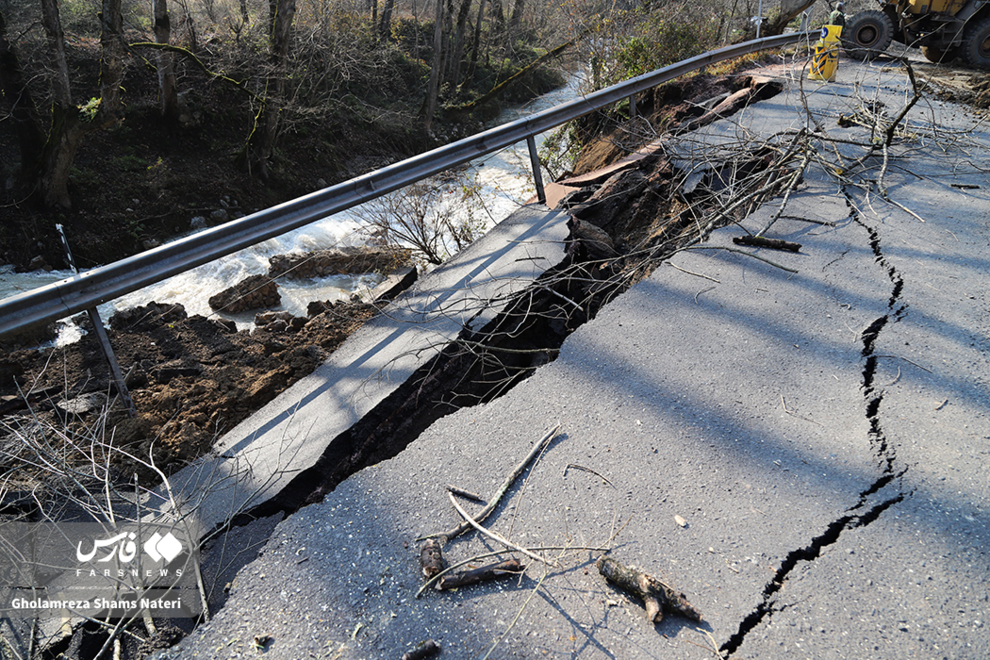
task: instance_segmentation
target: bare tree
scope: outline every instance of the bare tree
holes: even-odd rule
[[[182,10],[182,16],[181,25],[186,31],[186,37],[188,44],[188,50],[194,53],[198,50],[198,44],[194,20],[188,5],[187,0],[177,0]],[[274,0],[269,1],[274,3]]]
[[[52,77],[53,94],[51,128],[42,156],[42,167],[40,179],[40,192],[45,206],[72,207],[68,191],[68,184],[70,169],[84,133],[79,109],[73,104],[65,51],[65,41],[56,0],[41,0],[42,10],[42,23],[47,36],[50,61],[53,68]]]
[[[27,179],[36,168],[44,143],[44,136],[35,104],[18,58],[6,35],[6,18],[0,10],[0,98],[10,105],[10,120],[15,124],[21,159],[20,177]]]
[[[485,14],[487,4],[487,0],[480,0],[472,38],[472,43],[470,47],[470,55],[466,72],[464,78],[461,83],[462,86],[470,84],[475,72],[481,47],[481,41],[482,25]]]
[[[438,103],[439,92],[443,58],[443,32],[444,10],[443,0],[436,0],[433,45],[434,49],[433,58],[427,92],[424,102],[424,130],[429,133]]]
[[[470,244],[482,231],[482,223],[475,220],[471,202],[477,198],[477,186],[469,184],[461,186],[445,184],[437,179],[429,179],[371,201],[359,208],[358,212],[373,240],[384,245],[409,246],[428,262],[437,265]]]
[[[472,2],[472,0],[462,0],[458,12],[454,37],[454,44],[447,74],[447,80],[454,84],[459,84],[465,40],[465,36],[469,13]]]
[[[494,25],[495,32],[501,32],[505,25],[505,15],[502,0],[491,0],[491,19]]]
[[[121,0],[102,0],[102,11],[99,16],[101,24],[101,60],[100,89],[101,97],[98,115],[100,123],[117,124],[122,120],[123,106],[120,92],[124,69],[122,36],[123,20],[121,10]]]
[[[394,0],[386,0],[382,10],[379,26],[379,34],[381,38],[385,39],[389,38],[391,31],[391,24],[394,7]]]
[[[525,0],[515,0],[513,9],[508,28],[512,30],[518,27],[525,11]]]
[[[161,116],[168,122],[174,122],[178,116],[178,104],[172,52],[165,50],[160,50],[157,55]],[[167,0],[152,0],[154,19],[154,30],[156,43],[169,45],[171,37],[171,28]],[[242,3],[242,8],[246,13],[246,4]]]
[[[255,118],[254,126],[246,148],[247,162],[249,169],[256,170],[259,177],[263,180],[269,179],[268,162],[273,152],[279,124],[279,118],[287,85],[287,64],[292,26],[296,8],[296,0],[268,0],[277,6],[271,36],[271,60],[272,72],[268,79],[266,86],[268,91]]]

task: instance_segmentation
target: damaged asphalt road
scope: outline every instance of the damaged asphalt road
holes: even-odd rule
[[[990,263],[990,161],[986,129],[957,106],[919,102],[884,171],[885,200],[875,184],[884,159],[873,158],[854,176],[836,172],[863,153],[841,139],[862,140],[862,126],[837,127],[836,118],[868,102],[896,109],[906,101],[906,78],[900,71],[842,62],[839,81],[824,87],[804,81],[807,111],[797,82],[785,79],[785,91],[670,148],[678,168],[703,165],[713,145],[756,141],[816,124],[834,138],[841,160],[811,159],[783,214],[779,197],[661,266],[569,336],[556,358],[494,402],[463,409],[434,423],[396,457],[363,469],[276,527],[261,557],[238,572],[223,610],[162,657],[226,658],[253,654],[252,639],[268,636],[267,658],[398,658],[422,639],[433,638],[451,658],[480,658],[497,642],[490,657],[657,658],[730,658],[983,658],[990,655],[990,486],[986,474],[990,443]],[[415,598],[421,583],[418,537],[456,524],[444,487],[447,483],[489,497],[535,441],[559,422],[563,432],[514,486],[485,526],[553,560],[550,568],[531,561],[525,577]],[[641,603],[606,585],[593,565],[606,544],[617,561],[634,565],[680,590],[703,615],[701,624],[672,615],[648,624]],[[738,248],[731,239],[771,224],[765,235],[802,244],[798,253]],[[468,533],[443,548],[449,563],[498,549],[493,542]]]

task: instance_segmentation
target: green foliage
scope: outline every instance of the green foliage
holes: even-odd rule
[[[89,122],[94,120],[99,109],[101,100],[100,97],[93,97],[87,103],[78,106],[81,118],[85,121]]]
[[[146,234],[147,230],[142,220],[136,218],[130,217],[123,220],[126,226],[125,230],[128,235],[135,240],[139,240]]]
[[[137,156],[127,154],[114,158],[113,163],[118,170],[128,172],[135,172],[149,169],[149,165],[146,160]]]
[[[595,29],[597,47],[593,48],[589,58],[592,70],[594,88],[598,89],[666,66],[721,46],[721,33],[725,23],[724,9],[712,0],[696,0],[692,2],[674,3],[651,9],[640,9],[624,13],[619,20],[603,21]]]
[[[690,22],[655,14],[650,16],[640,25],[636,35],[623,40],[617,52],[617,59],[623,79],[638,76],[699,54],[718,45],[718,36],[712,22]]]
[[[97,188],[100,184],[100,180],[96,173],[89,169],[84,169],[73,167],[70,170],[70,181],[76,186],[85,189],[92,189]]]
[[[64,31],[89,36],[99,36],[101,28],[97,15],[99,9],[89,0],[64,0],[59,6],[59,13],[62,26]]]
[[[568,122],[553,130],[544,140],[539,149],[539,156],[541,164],[547,169],[552,181],[558,180],[573,167],[573,163],[579,154],[581,145],[576,133],[577,129],[575,122]]]
[[[618,59],[627,76],[637,76],[689,57],[698,52],[701,45],[697,29],[693,26],[663,21],[656,21],[657,32],[649,36],[635,36],[627,40],[618,52]]]

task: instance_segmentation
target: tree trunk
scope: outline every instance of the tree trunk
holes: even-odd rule
[[[21,164],[19,174],[22,180],[26,180],[37,172],[44,143],[44,136],[35,104],[28,88],[17,56],[7,39],[5,17],[0,10],[0,97],[10,104],[10,119],[13,123],[18,139]]]
[[[514,6],[511,18],[508,26],[510,30],[517,28],[521,21],[525,8],[525,0],[515,0]]]
[[[254,169],[262,180],[268,181],[269,175],[268,162],[273,152],[279,123],[279,116],[287,84],[285,68],[288,57],[292,25],[296,8],[296,0],[277,0],[276,13],[273,24],[271,44],[271,56],[273,72],[268,82],[266,95],[263,105],[256,118],[255,126],[247,146],[249,168]]]
[[[71,106],[72,102],[65,50],[64,35],[61,25],[59,12],[56,0],[41,0],[42,8],[42,20],[46,35],[49,49],[50,65],[54,67],[52,85],[56,103],[66,106]]]
[[[470,84],[475,72],[481,47],[481,33],[482,23],[486,8],[487,0],[480,0],[478,12],[473,34],[468,67],[461,85],[466,86]]]
[[[453,25],[454,7],[453,0],[446,0],[444,10],[442,45],[441,47],[442,55],[440,62],[440,68],[439,89],[443,88],[445,83],[449,81],[449,74],[451,66],[453,51],[452,45],[450,39],[453,32]]]
[[[421,23],[419,19],[416,0],[412,0],[411,7],[411,12],[413,17],[414,33],[414,43],[413,56],[418,59],[421,57],[420,27]]]
[[[768,37],[782,34],[788,23],[814,4],[814,0],[782,0],[780,5],[779,12],[776,18],[763,24],[760,37]]]
[[[244,25],[247,25],[249,21],[249,17],[247,4],[247,0],[239,0],[239,5],[241,18]]]
[[[470,102],[457,107],[456,110],[461,111],[472,110],[486,103],[497,96],[516,81],[524,76],[530,71],[535,69],[540,66],[543,62],[558,56],[565,50],[573,46],[577,40],[573,39],[558,46],[531,62],[511,76],[500,83],[478,98]]]
[[[84,131],[78,109],[73,105],[65,53],[65,42],[56,0],[42,0],[42,21],[47,37],[50,63],[54,70],[52,83],[53,95],[51,126],[42,155],[42,164],[39,190],[44,204],[49,207],[57,205],[67,208],[72,207],[68,192],[69,172]]]
[[[72,106],[67,107],[56,103],[52,109],[51,128],[43,154],[40,187],[43,202],[46,207],[60,206],[67,209],[71,208],[71,199],[68,192],[69,175],[78,148],[82,141],[84,130],[78,109]]]
[[[122,121],[123,109],[121,94],[121,84],[123,77],[123,57],[121,0],[102,0],[102,11],[99,15],[101,22],[101,61],[100,84],[101,99],[98,114],[99,124],[116,125]]]
[[[391,22],[394,9],[394,0],[385,0],[381,16],[379,27],[379,33],[381,38],[388,39],[391,33]]]
[[[186,30],[186,33],[188,45],[188,50],[193,53],[198,52],[198,44],[193,17],[189,11],[187,6],[183,4],[183,19],[182,23]]]
[[[156,56],[158,67],[158,74],[160,94],[160,108],[163,119],[170,123],[176,122],[178,115],[178,105],[177,94],[172,53],[166,50],[159,50]],[[169,44],[171,36],[170,21],[167,5],[167,0],[152,0],[154,17],[154,30],[156,43]]]
[[[467,22],[470,8],[472,0],[461,0],[456,23],[453,52],[450,60],[449,67],[446,79],[455,86],[459,84],[461,72]]]
[[[424,102],[424,130],[429,133],[438,102],[439,87],[442,64],[443,24],[443,0],[436,0],[434,35],[434,45],[433,62],[431,69],[426,98]]]
[[[494,26],[494,32],[501,32],[505,25],[505,21],[504,8],[501,0],[491,0],[491,19]]]

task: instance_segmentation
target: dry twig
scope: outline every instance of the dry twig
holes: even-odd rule
[[[558,424],[537,443],[503,483],[494,496],[490,499],[489,503],[473,520],[483,522],[494,510],[501,499],[521,473],[525,470],[528,465],[557,434],[561,426]],[[431,538],[446,537],[448,541],[461,534],[471,528],[471,523],[465,522],[447,531],[420,537],[416,541]]]
[[[457,502],[453,494],[448,494],[451,504],[455,509],[471,527],[473,527],[481,533],[500,543],[508,549],[519,552],[533,559],[542,563],[557,567],[557,563],[546,560],[533,552],[502,537],[496,533],[483,527],[474,520]]]

